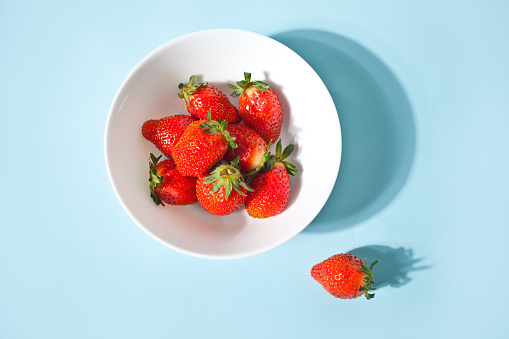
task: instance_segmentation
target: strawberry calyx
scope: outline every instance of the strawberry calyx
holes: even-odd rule
[[[263,92],[269,89],[270,88],[268,84],[266,82],[257,80],[253,81],[251,81],[251,73],[245,72],[244,73],[244,80],[242,80],[235,83],[239,86],[237,86],[228,83],[227,85],[231,88],[235,90],[235,91],[230,94],[233,97],[239,97],[243,94],[245,90],[251,87],[255,87],[257,89],[261,92]]]
[[[374,293],[370,293],[368,292],[373,291],[377,289],[372,285],[374,284],[373,277],[372,269],[380,260],[375,261],[368,267],[365,262],[366,259],[363,259],[361,265],[361,270],[365,275],[361,287],[359,288],[359,292],[364,292],[364,296],[369,300],[373,298],[374,298],[375,294]]]
[[[221,133],[225,138],[227,140],[229,149],[233,154],[233,150],[239,146],[235,142],[235,137],[230,136],[229,132],[226,130],[228,123],[218,117],[216,121],[211,118],[211,109],[209,109],[207,115],[206,114],[207,122],[201,123],[200,127],[204,133],[210,134]]]
[[[158,186],[162,185],[163,181],[163,176],[160,176],[156,167],[159,161],[162,156],[156,157],[150,152],[149,163],[149,176],[150,186],[149,184],[150,191],[150,195],[155,204],[165,206],[164,202],[156,195],[155,191]]]
[[[189,96],[195,94],[196,91],[201,88],[206,86],[208,84],[207,82],[203,83],[199,83],[198,84],[196,75],[191,75],[191,76],[188,83],[187,84],[181,83],[177,87],[182,91],[177,95],[183,100],[184,106],[185,109],[189,103]]]
[[[239,156],[236,156],[229,164],[225,161],[223,161],[211,171],[209,175],[205,177],[204,184],[213,184],[211,189],[211,193],[214,193],[221,189],[221,187],[225,186],[225,198],[228,199],[233,191],[234,190],[242,196],[246,196],[246,194],[242,192],[241,187],[248,191],[253,191],[253,189],[246,184],[242,175],[239,168]]]
[[[289,175],[294,176],[299,172],[295,165],[285,160],[292,153],[294,149],[294,145],[292,144],[287,145],[283,150],[282,146],[281,139],[276,143],[276,150],[275,155],[269,155],[269,158],[260,165],[264,168],[260,170],[267,171],[274,167],[276,163],[282,163],[286,170]],[[264,158],[265,160],[265,153]]]

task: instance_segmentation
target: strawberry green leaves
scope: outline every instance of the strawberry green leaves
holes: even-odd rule
[[[276,162],[282,162],[285,167],[289,175],[294,176],[299,172],[295,165],[285,160],[289,156],[291,155],[294,149],[294,145],[290,144],[283,149],[282,148],[281,138],[276,145],[276,150],[275,155],[271,155],[270,158],[265,161],[263,167],[263,171],[267,171],[274,167]],[[265,158],[265,153],[264,156]]]
[[[234,149],[239,146],[235,143],[235,137],[230,136],[229,132],[226,130],[228,123],[225,121],[219,118],[216,120],[211,119],[211,109],[208,110],[207,117],[208,121],[200,125],[201,128],[204,133],[209,134],[221,133],[227,141],[230,149]]]
[[[237,81],[238,87],[234,85],[228,83],[227,85],[232,89],[236,90],[230,94],[231,96],[236,98],[241,96],[244,91],[245,86],[245,82],[243,81],[239,81],[238,83]]]
[[[225,198],[228,199],[233,191],[234,190],[241,195],[243,196],[247,195],[242,191],[241,187],[248,191],[253,191],[251,187],[246,184],[243,177],[240,172],[239,167],[239,158],[238,156],[229,164],[224,162],[211,171],[209,175],[205,177],[204,184],[213,184],[211,191],[212,194],[217,193],[224,185],[225,191]]]
[[[365,260],[364,258],[360,267],[362,272],[366,275],[363,280],[364,286],[360,287],[359,291],[364,293],[365,297],[369,300],[373,298],[374,298],[375,294],[374,293],[370,293],[368,292],[373,291],[377,289],[371,285],[375,284],[374,283],[373,278],[372,268],[381,260],[377,260],[372,263],[368,268],[366,265]]]
[[[195,94],[197,90],[203,87],[207,86],[208,82],[202,83],[197,83],[197,79],[196,75],[191,75],[188,84],[179,83],[178,87],[181,91],[178,95],[182,100],[183,98],[184,108],[186,108],[188,103],[189,103],[189,96]]]
[[[158,176],[156,166],[162,156],[156,157],[151,153],[150,152],[149,163],[149,172],[150,178],[149,176],[150,186],[149,184],[150,191],[150,195],[155,204],[165,206],[165,205],[155,192],[155,189],[163,183],[163,176]]]
[[[227,83],[228,87],[235,90],[231,95],[233,97],[240,97],[244,91],[246,89],[252,86],[259,90],[260,92],[264,92],[270,88],[268,84],[266,82],[257,80],[252,82],[251,81],[251,73],[245,72],[244,73],[244,80],[243,80],[236,82],[237,86]]]
[[[299,173],[297,167],[293,164],[285,160],[289,156],[291,155],[294,149],[294,145],[290,144],[283,149],[282,148],[282,144],[280,139],[276,145],[276,151],[274,156],[268,151],[263,154],[262,160],[260,164],[257,168],[250,172],[245,174],[244,177],[246,178],[250,176],[259,172],[266,172],[273,168],[277,162],[281,162],[285,166],[286,170],[289,175],[294,176]],[[268,148],[270,148],[270,144],[269,142]]]

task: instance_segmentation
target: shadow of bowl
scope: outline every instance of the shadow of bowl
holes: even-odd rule
[[[315,30],[296,30],[276,34],[271,37],[291,48],[310,64],[326,85],[337,108],[342,130],[343,146],[341,165],[336,183],[326,205],[304,232],[324,232],[341,230],[359,223],[373,216],[390,203],[402,188],[410,172],[415,154],[416,134],[414,120],[411,105],[400,83],[384,63],[366,48],[351,40],[336,34]],[[327,159],[316,159],[321,162],[327,167]],[[327,147],[326,135],[322,144]]]

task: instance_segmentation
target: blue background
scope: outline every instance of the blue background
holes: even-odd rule
[[[0,338],[294,338],[343,337],[404,338],[487,337],[505,334],[508,274],[506,267],[509,218],[509,135],[509,3],[505,1],[303,1],[281,2],[260,0],[256,2],[189,2],[153,1],[137,2],[1,1],[0,10],[1,201],[0,256]],[[315,220],[300,234],[279,248],[252,258],[229,261],[217,261],[194,258],[168,249],[145,234],[124,212],[109,183],[104,160],[103,139],[107,114],[117,89],[133,67],[153,49],[180,35],[208,28],[241,28],[273,37],[297,51],[322,77],[336,104],[343,131],[344,152],[338,180],[329,201]],[[382,258],[374,272],[378,288],[375,299],[338,300],[330,296],[308,274],[313,265],[339,252],[351,252],[369,259]],[[244,53],[261,53],[245,45],[231,51],[232,58],[241,58]]]

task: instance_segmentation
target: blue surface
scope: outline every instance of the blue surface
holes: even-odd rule
[[[505,1],[441,1],[412,2],[394,1],[295,1],[288,3],[269,1],[227,3],[150,1],[144,2],[2,2],[0,6],[1,80],[0,87],[1,123],[0,338],[316,338],[325,336],[351,338],[485,338],[505,335],[506,305],[509,300],[503,286],[509,277],[504,263],[508,256],[509,196],[509,80],[509,3]],[[231,261],[213,261],[190,257],[168,249],[145,234],[123,211],[108,181],[103,154],[103,136],[108,110],[116,91],[131,69],[148,53],[168,40],[193,31],[220,27],[245,29],[270,36],[288,45],[308,61],[325,82],[337,106],[343,130],[344,153],[338,180],[330,199],[318,217],[302,233],[277,249],[251,258]],[[374,270],[379,289],[374,300],[338,300],[329,295],[309,276],[311,266],[340,251],[383,260]],[[244,48],[231,53],[237,59],[244,53],[261,53]]]

